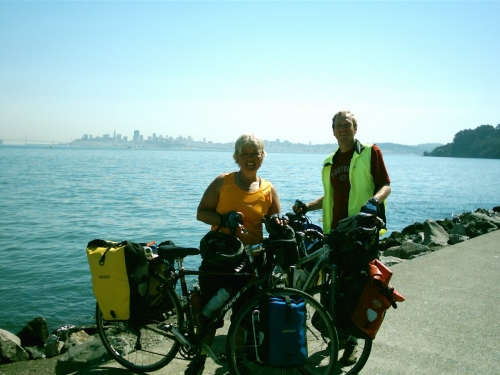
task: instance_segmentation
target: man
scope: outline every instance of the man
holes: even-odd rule
[[[322,170],[322,179],[324,191],[323,196],[311,202],[293,207],[294,212],[304,214],[309,211],[323,209],[323,233],[327,234],[338,225],[339,221],[361,211],[376,214],[385,222],[385,201],[391,192],[390,181],[383,158],[381,150],[375,145],[361,143],[355,137],[357,130],[357,122],[355,116],[348,111],[339,111],[333,118],[332,123],[333,133],[338,142],[339,148],[325,159]],[[341,361],[348,365],[356,362],[357,341],[355,337],[350,336],[347,340],[346,346]],[[380,232],[385,234],[385,228]]]
[[[336,227],[340,220],[360,212],[363,207],[376,206],[378,216],[385,220],[385,200],[391,192],[390,182],[381,151],[376,145],[363,144],[354,138],[357,131],[357,122],[355,116],[348,111],[339,111],[333,118],[332,125],[333,133],[338,142],[339,148],[326,158],[323,164],[322,179],[324,190],[324,196],[299,207],[294,206],[294,212],[303,213],[314,210],[323,209],[323,230],[325,234],[330,233],[331,229]]]

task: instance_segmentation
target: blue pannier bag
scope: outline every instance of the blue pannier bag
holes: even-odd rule
[[[262,361],[271,366],[282,368],[290,368],[304,365],[308,360],[306,319],[307,315],[306,310],[306,304],[302,298],[294,298],[294,296],[267,296],[267,302],[263,301],[260,305],[260,320],[264,338],[261,345],[260,356]]]

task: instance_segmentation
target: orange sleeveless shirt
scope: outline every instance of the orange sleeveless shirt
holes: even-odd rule
[[[260,178],[260,185],[258,190],[254,192],[244,191],[237,186],[235,180],[236,176],[236,172],[225,174],[223,185],[219,194],[219,201],[216,208],[216,212],[220,214],[225,214],[231,211],[238,211],[244,213],[243,224],[248,233],[243,234],[236,230],[236,236],[246,245],[250,245],[259,243],[263,241],[262,219],[267,214],[272,202],[271,190],[272,184],[267,180]],[[221,231],[228,232],[227,228],[221,228]],[[212,230],[216,230],[217,226],[212,226]]]

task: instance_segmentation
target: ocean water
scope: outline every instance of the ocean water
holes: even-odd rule
[[[86,254],[86,246],[89,241],[98,238],[120,241],[125,239],[137,242],[172,240],[179,246],[198,246],[199,241],[209,228],[206,224],[196,221],[196,208],[206,187],[219,173],[237,170],[231,152],[108,149],[91,149],[59,147],[0,146],[0,155],[0,328],[16,333],[35,317],[41,316],[46,319],[50,330],[66,325],[92,324],[95,306]],[[441,219],[479,208],[490,209],[500,204],[500,160],[435,158],[407,155],[386,155],[385,159],[392,182],[392,192],[387,205],[388,229],[399,231],[416,221],[424,222],[427,218]],[[269,153],[258,175],[273,182],[279,194],[283,212],[290,211],[295,199],[312,200],[322,195],[320,176],[321,163],[326,155],[312,154],[287,154]],[[186,263],[187,268],[197,268],[200,258],[191,256]],[[321,211],[310,212],[311,219],[318,223]]]

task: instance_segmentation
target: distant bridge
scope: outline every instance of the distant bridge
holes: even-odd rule
[[[55,145],[63,144],[65,145],[71,142],[72,141],[67,141],[45,140],[35,140],[26,138],[24,139],[6,139],[0,138],[0,139],[3,143],[3,144],[28,145],[37,145],[35,144],[49,145],[53,143]]]

